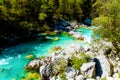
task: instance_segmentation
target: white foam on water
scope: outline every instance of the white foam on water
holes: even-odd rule
[[[0,65],[3,65],[8,64],[10,63],[5,60],[7,59],[1,59],[0,61]]]
[[[92,38],[87,36],[88,35],[83,35],[85,39],[86,42],[91,43],[92,42]]]
[[[22,57],[20,56],[22,55],[18,55],[18,58]]]
[[[45,42],[41,43],[42,42],[38,40],[33,42],[29,42],[22,44],[20,44],[16,46],[5,49],[2,53],[3,54],[0,59],[0,67],[1,67],[5,70],[1,73],[0,74],[0,80],[10,80],[15,77],[16,78],[18,78],[18,80],[20,80],[20,79],[22,76],[20,74],[24,72],[24,67],[28,62],[29,61],[25,59],[25,56],[32,53],[33,54],[34,54],[38,57],[42,56],[46,56],[50,55],[48,51],[50,49],[54,47],[55,46],[61,46],[63,48],[69,47],[69,46],[74,44],[78,46],[81,45],[79,46],[84,46],[86,50],[89,48],[88,42],[91,42],[92,37],[91,36],[91,32],[87,33],[88,32],[84,32],[83,36],[85,36],[85,41],[79,41],[75,40],[69,36],[59,36],[58,35],[59,39],[58,41],[54,41],[50,40],[49,42],[49,40]],[[3,74],[7,75],[5,76],[1,75]],[[13,73],[14,71],[14,75]],[[18,77],[19,74],[19,78]]]

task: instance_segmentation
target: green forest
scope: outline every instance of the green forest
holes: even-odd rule
[[[3,44],[10,44],[15,43],[10,41],[9,42],[9,38],[19,37],[26,38],[26,36],[32,36],[34,35],[42,32],[54,30],[55,20],[59,21],[58,22],[63,19],[68,20],[66,21],[71,21],[76,20],[79,22],[84,22],[85,18],[89,17],[91,18],[96,16],[99,14],[92,15],[92,10],[93,12],[92,5],[97,1],[93,0],[0,0],[0,39],[3,41],[0,41],[3,46],[5,45]]]
[[[5,41],[9,43],[8,39],[10,38],[8,37],[22,36],[22,37],[26,35],[33,35],[42,32],[47,31],[55,29],[54,28],[55,23],[54,20],[59,20],[64,19],[68,21],[71,21],[76,20],[79,24],[79,22],[83,22],[84,24],[84,20],[87,18],[89,18],[93,20],[93,25],[97,25],[98,26],[102,25],[103,26],[101,30],[99,31],[104,34],[102,35],[106,38],[108,38],[113,41],[114,44],[117,45],[117,43],[120,43],[120,20],[120,8],[119,6],[120,0],[105,0],[107,1],[101,0],[0,0],[0,39]]]
[[[1,23],[2,27],[7,26],[7,28],[16,28],[22,30],[24,29],[24,31],[27,30],[31,31],[35,31],[39,32],[41,31],[48,30],[52,29],[52,28],[54,24],[53,20],[56,19],[64,19],[69,21],[72,20],[83,20],[80,18],[82,18],[84,19],[85,17],[89,17],[92,10],[92,4],[96,1],[92,0],[4,0],[2,1],[1,2],[0,9],[1,15],[0,13]],[[84,18],[83,18],[83,15],[84,15]]]

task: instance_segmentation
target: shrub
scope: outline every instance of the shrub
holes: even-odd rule
[[[107,22],[111,22],[110,21],[109,17],[101,15],[98,17],[93,19],[92,24],[96,26],[101,26],[99,25],[104,26],[108,26],[110,24]]]
[[[85,63],[89,61],[90,57],[89,55],[84,53],[80,53],[80,55],[78,56],[72,55],[71,60],[72,58],[71,63],[73,67],[74,68],[78,70],[79,70],[83,63]]]
[[[39,20],[46,20],[44,19],[48,16],[44,13],[39,13]]]
[[[66,77],[67,76],[63,73],[61,73],[60,76],[62,80],[67,80]]]
[[[56,75],[61,74],[66,70],[67,64],[68,64],[66,59],[62,58],[58,58],[60,59],[56,59],[52,64],[52,70],[55,76]]]
[[[66,70],[67,64],[67,60],[63,58],[60,58],[58,59],[54,62],[52,67],[53,69],[53,71],[57,71],[61,74],[62,73]]]
[[[108,80],[105,78],[101,78],[101,80]]]
[[[51,30],[50,29],[50,28],[47,24],[46,22],[43,26],[43,29],[47,31]]]
[[[39,74],[40,73],[34,72],[29,72],[24,79],[23,77],[22,80],[42,80]]]
[[[118,77],[120,80],[120,73],[118,73]]]
[[[64,36],[69,36],[68,32],[63,31],[61,34]]]

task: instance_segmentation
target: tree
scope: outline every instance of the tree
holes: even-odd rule
[[[102,6],[99,7],[101,11],[100,13],[99,11],[99,17],[94,19],[93,22],[94,24],[101,25],[101,27],[99,31],[99,32],[103,38],[107,38],[108,40],[112,42],[118,54],[120,55],[120,5],[119,7],[120,0],[108,0],[104,2],[103,1]]]

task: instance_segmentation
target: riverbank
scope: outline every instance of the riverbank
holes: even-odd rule
[[[42,76],[43,80],[45,77],[45,80],[49,78],[51,79],[52,78],[53,80],[61,77],[62,79],[63,80],[66,78],[68,79],[71,78],[78,80],[82,77],[82,79],[88,78],[86,79],[106,78],[114,77],[112,78],[118,78],[119,72],[118,74],[119,69],[119,65],[116,63],[119,63],[119,57],[115,55],[114,47],[112,48],[112,52],[110,48],[112,47],[111,43],[109,43],[105,41],[103,41],[99,43],[94,42],[93,35],[94,34],[92,30],[90,30],[94,28],[90,27],[86,29],[84,26],[84,28],[77,28],[76,30],[72,30],[68,32],[62,32],[61,35],[55,34],[54,36],[53,34],[48,36],[47,34],[46,38],[49,40],[42,42],[38,37],[38,40],[29,42],[22,44],[17,45],[17,46],[5,49],[2,53],[0,57],[1,71],[0,74],[1,74],[0,78],[4,80],[13,79],[24,79],[22,80],[37,78],[35,79],[40,80]],[[91,66],[93,74],[88,72],[84,72],[89,69],[91,73]],[[8,73],[12,73],[10,72],[14,72],[10,77]],[[84,40],[82,40],[78,37],[84,37]],[[114,68],[112,68],[114,69],[109,69],[113,67],[109,64],[111,64],[111,62]],[[74,76],[69,76],[72,72]],[[105,77],[101,77],[103,73],[104,76],[105,74]],[[45,73],[49,73],[45,75],[44,76]],[[89,77],[87,77],[88,75],[89,74],[90,74]],[[45,35],[45,33],[41,34],[44,35]],[[61,74],[61,73],[65,73],[66,74]],[[107,65],[107,67],[103,68]],[[88,73],[88,74],[84,74],[84,73]],[[108,77],[108,74],[109,75],[111,76]],[[15,65],[18,64],[19,62],[19,65]],[[88,67],[85,66],[88,65]],[[80,71],[84,70],[83,71],[83,72]],[[113,70],[115,71],[113,72],[112,70]],[[109,53],[110,50],[110,55]],[[46,56],[44,57],[41,56]],[[65,64],[62,63],[64,62]],[[30,64],[31,66],[28,65]],[[98,69],[97,71],[95,70]],[[69,72],[70,69],[70,74]],[[112,76],[114,75],[115,77]],[[53,64],[53,68],[52,66]],[[52,67],[52,71],[51,69]],[[25,72],[24,70],[25,68]],[[104,69],[104,73],[103,71]],[[92,78],[91,76],[92,74]]]
[[[24,31],[24,33],[20,33],[19,30],[17,34],[17,31],[13,31],[11,34],[8,29],[7,33],[8,31],[10,34],[5,33],[3,29],[4,34],[0,35],[0,54],[5,48],[10,47],[17,45],[21,43],[23,43],[36,40],[38,38],[42,38],[40,39],[45,40],[47,35],[53,35],[58,34],[65,31],[65,32],[74,31],[75,31],[75,29],[82,26],[83,27],[87,27],[84,25],[77,25],[79,24],[75,21],[69,22],[63,19],[61,20],[54,20],[54,28],[53,26],[52,30],[48,30],[40,32],[38,31],[33,31],[27,32],[29,31]],[[43,34],[45,35],[38,35],[40,34],[44,33]]]
[[[29,71],[38,72],[43,80],[78,80],[119,80],[120,78],[120,60],[118,56],[116,54],[114,50],[114,48],[111,42],[108,42],[104,40],[102,40],[98,43],[95,43],[90,46],[92,47],[86,48],[85,48],[78,44],[70,44],[69,47],[67,47],[61,50],[60,53],[54,52],[56,53],[50,56],[39,59],[38,58],[31,61],[26,65],[25,70]],[[24,78],[25,80],[28,78]]]
[[[85,40],[80,40],[78,39],[73,38],[69,33],[62,31],[64,32],[62,32],[58,34],[52,35],[54,34],[50,35],[47,35],[46,38],[48,40],[42,40],[39,38],[38,38],[34,41],[24,43],[18,44],[20,45],[10,47],[3,50],[2,53],[1,55],[0,53],[0,67],[1,67],[0,69],[1,73],[0,71],[0,76],[1,80],[4,79],[2,80],[6,80],[10,79],[8,80],[15,78],[21,80],[24,76],[25,78],[26,71],[24,71],[24,69],[25,65],[31,61],[31,59],[38,58],[42,56],[48,56],[52,54],[56,50],[58,50],[62,48],[62,49],[68,46],[72,43],[79,44],[83,46],[89,46],[88,42],[86,40],[87,39],[89,38],[92,39],[92,35],[88,35]],[[77,32],[77,34],[80,33],[81,35],[82,31],[84,33],[83,36],[87,36],[88,33],[93,34],[91,30],[90,29],[82,28],[81,29],[81,30]],[[12,74],[10,73],[14,72],[14,74]],[[40,35],[44,35],[46,34],[42,34]],[[8,75],[11,74],[10,76]],[[39,34],[38,36],[40,36]],[[61,47],[58,47],[59,46]],[[32,57],[34,58],[31,58]]]

